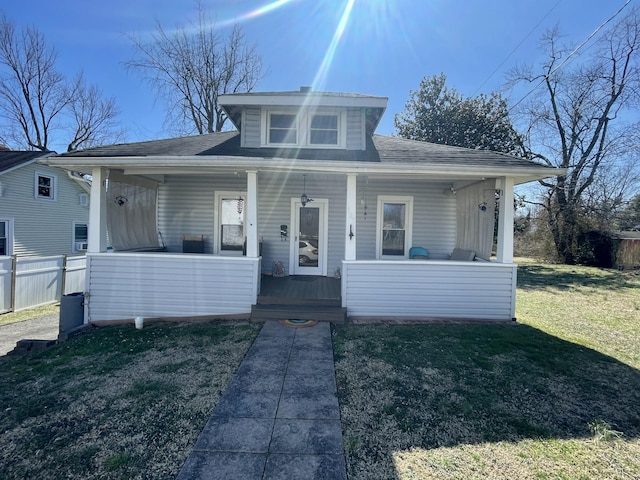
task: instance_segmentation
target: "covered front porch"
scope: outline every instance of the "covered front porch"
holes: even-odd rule
[[[112,171],[104,168],[94,169],[94,189],[92,193],[85,310],[87,322],[120,321],[138,316],[172,318],[248,318],[265,305],[307,304],[310,309],[329,304],[344,310],[349,317],[372,321],[385,318],[466,318],[508,320],[514,317],[516,268],[512,261],[512,228],[513,178],[451,178],[444,173],[418,176],[409,172],[390,181],[386,172],[353,171],[344,167],[328,172],[326,167],[313,169],[288,166],[287,170],[247,170],[242,175],[227,168],[196,175],[192,171],[171,169],[155,176],[141,167]],[[109,178],[135,185],[155,185],[157,228],[161,234],[160,252],[125,250],[107,251],[107,208],[120,208],[108,190]],[[220,200],[226,198],[220,191],[231,192],[233,201],[242,202],[244,249],[223,251]],[[308,216],[314,207],[318,212],[317,258],[303,263],[296,215]],[[388,202],[394,207],[401,202],[407,219],[400,234],[385,224],[383,210]],[[451,261],[448,255],[455,247],[473,248],[479,258],[474,261]],[[182,243],[185,236],[199,235],[203,242],[202,254],[183,253]],[[497,251],[492,259],[495,190],[500,192]],[[409,258],[411,245],[428,248],[430,259]],[[299,205],[301,191],[315,198],[307,207]],[[273,276],[275,263],[282,263],[284,277]],[[127,206],[136,202],[134,193],[130,193]],[[483,228],[479,219],[489,219]]]

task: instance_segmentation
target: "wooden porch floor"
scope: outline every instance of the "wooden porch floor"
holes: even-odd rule
[[[319,276],[289,276],[281,277],[263,276],[261,282],[261,292],[257,303],[273,303],[277,299],[282,300],[286,299],[289,304],[300,302],[318,304],[322,303],[331,304],[340,304],[341,300],[341,280],[332,278]],[[283,303],[279,301],[276,303]]]

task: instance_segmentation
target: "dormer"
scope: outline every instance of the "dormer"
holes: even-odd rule
[[[249,148],[340,149],[347,150],[366,150],[366,137],[373,134],[387,106],[387,98],[353,94],[318,92],[312,91],[310,87],[302,87],[300,91],[284,92],[229,94],[218,97],[220,104],[240,133],[241,146]]]

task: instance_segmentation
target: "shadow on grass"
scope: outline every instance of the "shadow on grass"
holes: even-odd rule
[[[518,265],[518,288],[531,288],[552,287],[557,289],[564,290],[574,287],[596,287],[600,289],[639,288],[636,277],[632,277],[629,272],[620,272],[616,270],[606,270],[602,269],[551,265]],[[636,278],[636,282],[631,281]]]
[[[392,451],[434,448],[502,441],[515,442],[525,439],[564,439],[593,438],[592,425],[597,422],[623,433],[625,438],[640,438],[640,371],[598,352],[563,340],[526,325],[429,325],[425,326],[380,326],[346,327],[337,329],[335,348],[339,398],[343,414],[345,445],[350,466],[361,462],[392,462]]]

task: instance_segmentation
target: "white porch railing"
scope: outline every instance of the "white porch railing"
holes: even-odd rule
[[[515,315],[515,295],[517,272],[517,265],[491,262],[465,262],[430,260],[408,260],[404,261],[342,261],[342,303],[348,310],[349,317],[387,317],[482,319],[511,320]]]
[[[94,322],[132,319],[138,316],[157,318],[250,314],[252,304],[256,304],[260,281],[260,258],[230,257],[194,254],[144,253],[98,253],[87,255],[87,282],[85,304],[85,322]]]

